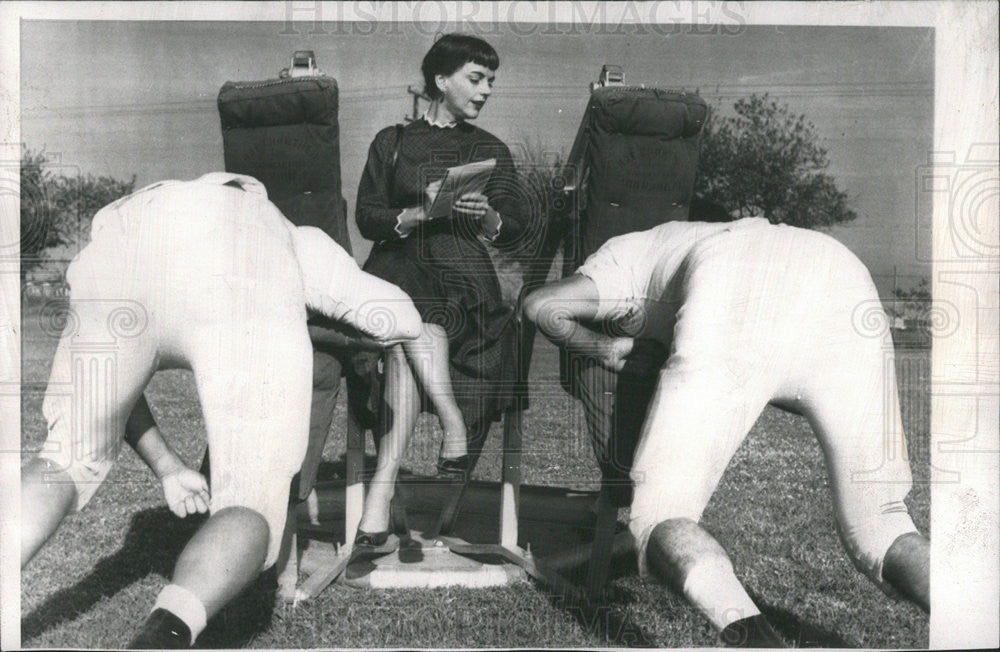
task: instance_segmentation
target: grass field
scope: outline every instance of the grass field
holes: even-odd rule
[[[629,646],[683,647],[715,645],[715,636],[703,617],[667,589],[639,580],[631,562],[613,568],[614,601],[598,617],[571,612],[530,582],[489,590],[460,589],[369,591],[334,584],[314,601],[293,607],[274,600],[273,577],[265,576],[212,622],[198,642],[203,647],[305,648],[324,647],[586,647]],[[888,599],[854,569],[836,537],[830,492],[819,447],[804,419],[768,407],[735,457],[705,514],[703,523],[730,552],[741,580],[790,644],[801,646],[899,648],[927,647],[928,629],[926,616],[912,605]],[[127,446],[115,470],[84,512],[70,517],[22,574],[22,641],[26,647],[115,648],[126,642],[170,574],[175,558],[198,524],[174,518],[162,503],[159,485]],[[524,483],[593,489],[598,476],[579,407],[558,389],[556,352],[549,344],[538,342],[532,370],[532,410],[525,416]],[[929,350],[903,350],[896,355],[902,407],[915,481],[909,504],[919,529],[929,532]],[[204,427],[191,374],[183,371],[158,372],[146,393],[169,442],[189,464],[198,464],[205,446]],[[40,300],[25,300],[23,332],[23,439],[25,459],[38,449],[46,433],[40,405],[57,336],[40,315]],[[425,415],[403,467],[418,473],[430,473],[439,436]],[[498,480],[500,472],[500,427],[494,427],[487,452],[475,472],[477,478]],[[345,450],[343,396],[325,457],[335,462]]]

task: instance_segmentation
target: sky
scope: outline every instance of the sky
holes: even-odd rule
[[[812,121],[831,162],[828,171],[851,198],[859,219],[829,231],[854,251],[871,269],[884,299],[891,295],[894,282],[908,288],[931,271],[922,261],[929,250],[931,213],[916,185],[932,150],[934,95],[934,30],[929,28],[728,25],[715,29],[631,27],[624,29],[549,24],[532,26],[479,22],[471,29],[495,46],[501,58],[493,95],[476,123],[515,148],[524,143],[564,154],[569,150],[588,97],[588,87],[605,63],[623,66],[627,83],[699,91],[716,110],[727,113],[737,97],[766,93]],[[341,97],[340,111],[342,178],[355,254],[362,261],[370,247],[353,226],[354,198],[370,140],[380,128],[403,120],[413,107],[407,86],[420,86],[419,62],[437,33],[451,26],[431,23],[360,24],[354,30],[341,23],[54,21],[24,21],[21,31],[21,138],[26,145],[56,158],[55,172],[137,178],[137,187],[165,178],[189,179],[224,167],[216,96],[224,81],[273,79],[297,49],[313,49],[321,69],[338,80]]]

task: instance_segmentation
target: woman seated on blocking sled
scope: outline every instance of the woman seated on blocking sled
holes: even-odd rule
[[[380,131],[372,142],[357,196],[357,222],[362,235],[377,242],[363,269],[368,273],[398,285],[413,299],[425,326],[419,339],[388,350],[385,360],[384,398],[391,416],[379,448],[378,464],[368,493],[354,546],[380,547],[388,540],[391,502],[402,456],[421,409],[415,375],[438,413],[444,433],[438,464],[439,474],[467,478],[489,428],[509,403],[513,376],[513,310],[503,303],[499,283],[486,244],[504,245],[518,240],[528,222],[521,205],[518,179],[509,149],[497,138],[467,122],[476,118],[491,93],[499,56],[488,43],[472,36],[449,34],[439,39],[423,58],[422,70],[431,103],[422,117],[404,126],[390,126]],[[462,193],[451,205],[448,217],[430,220],[427,203],[434,200],[447,168],[494,158],[495,167],[483,192]],[[359,354],[374,367],[374,353]]]

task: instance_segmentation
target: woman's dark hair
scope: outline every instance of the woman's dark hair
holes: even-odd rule
[[[485,41],[474,36],[457,33],[450,33],[443,36],[434,43],[424,57],[421,68],[425,83],[425,93],[432,99],[439,99],[442,94],[435,82],[435,75],[449,76],[470,61],[494,71],[499,67],[499,57],[494,48]]]

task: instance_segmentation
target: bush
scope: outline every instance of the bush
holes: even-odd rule
[[[702,203],[720,205],[733,218],[764,216],[774,223],[784,223],[809,228],[822,227],[853,220],[858,216],[850,207],[847,195],[837,188],[833,177],[823,172],[829,165],[827,152],[818,144],[819,138],[813,125],[802,116],[793,114],[787,106],[779,105],[766,95],[739,99],[733,107],[736,116],[720,117],[712,115],[702,130],[700,156],[694,194]]]
[[[44,151],[35,152],[22,145],[20,177],[21,277],[41,266],[47,260],[46,252],[56,247],[71,245],[82,245],[92,217],[100,208],[133,191],[136,180],[135,174],[128,182],[105,176],[68,176],[53,173],[47,166],[49,162]]]

